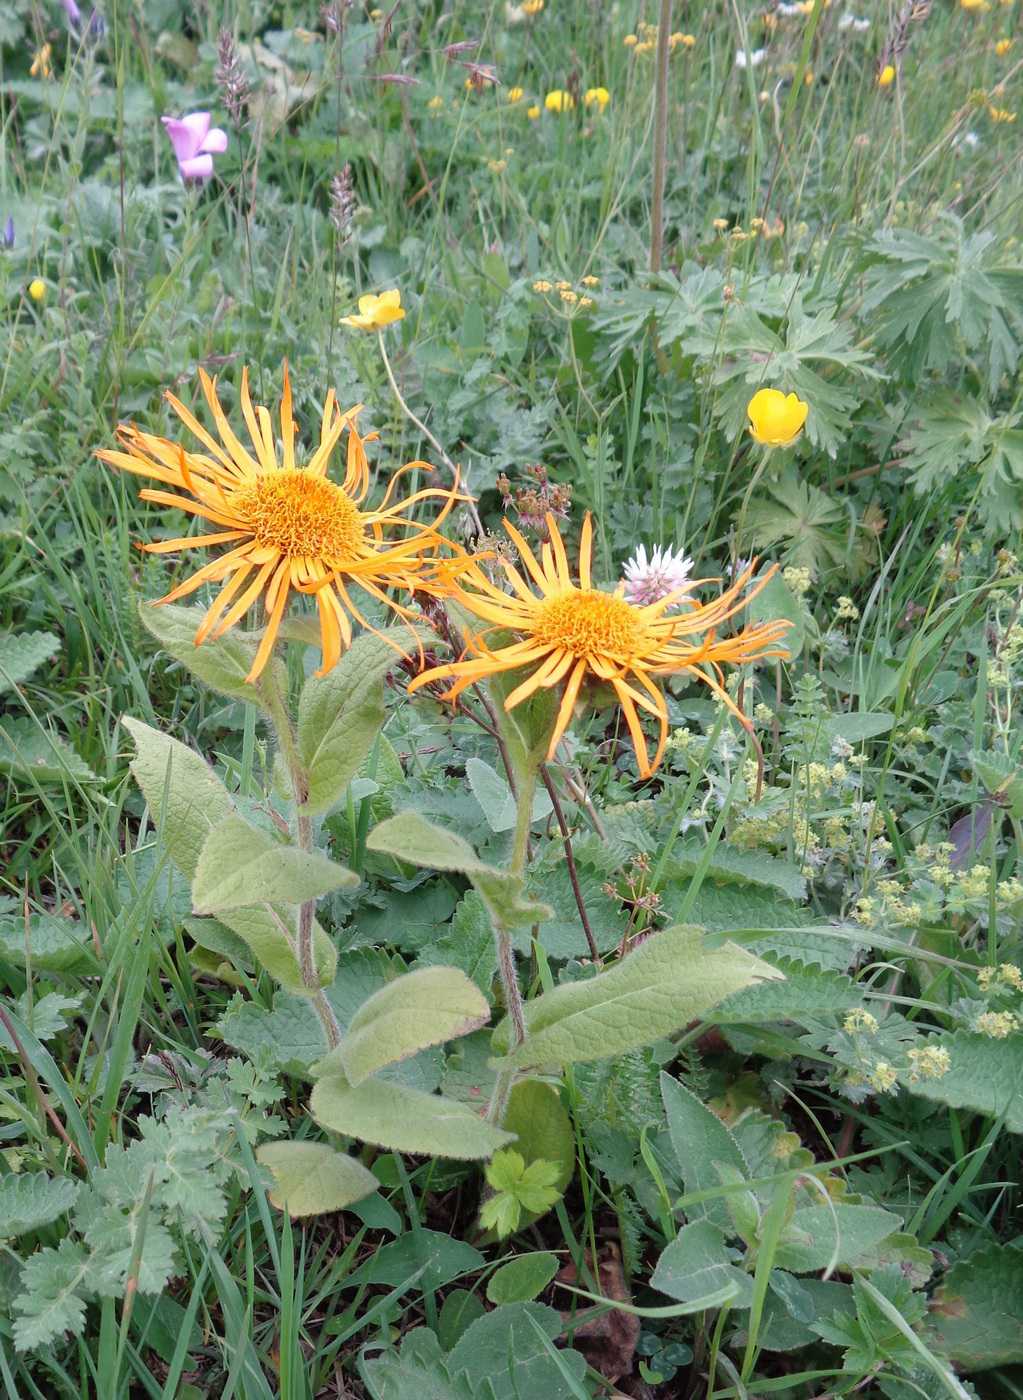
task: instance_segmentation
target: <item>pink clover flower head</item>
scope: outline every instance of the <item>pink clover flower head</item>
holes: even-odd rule
[[[680,549],[676,551],[673,546],[653,548],[648,559],[645,545],[641,544],[623,569],[624,595],[627,601],[636,606],[647,606],[683,589],[691,589],[696,583],[690,577],[694,562]],[[682,605],[681,597],[671,605],[677,607]]]
[[[209,112],[196,112],[180,118],[162,117],[162,121],[172,145],[182,179],[186,181],[206,181],[213,175],[213,155],[222,153],[227,150],[228,138],[226,132],[218,128],[210,128],[211,116]]]

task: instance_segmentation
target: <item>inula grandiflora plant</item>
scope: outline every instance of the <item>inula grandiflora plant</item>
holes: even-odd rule
[[[256,709],[272,735],[276,759],[264,803],[239,803],[194,749],[132,718],[123,721],[136,746],[132,768],[167,854],[191,885],[194,936],[223,953],[242,947],[286,990],[307,998],[321,1024],[322,1044],[304,1067],[314,1082],[309,1111],[332,1134],[396,1151],[485,1159],[516,1139],[504,1125],[512,1094],[532,1076],[647,1044],[684,1026],[731,992],[781,974],[734,943],[712,946],[684,925],[663,932],[579,985],[558,987],[524,1002],[513,944],[516,930],[529,930],[540,948],[551,909],[527,895],[525,872],[539,776],[554,791],[559,751],[577,708],[616,704],[624,716],[641,778],[652,776],[663,757],[669,720],[661,685],[670,676],[698,676],[747,729],[749,721],[727,690],[726,668],[785,656],[786,619],[729,628],[774,572],[748,564],[724,590],[714,581],[688,581],[646,604],[628,601],[625,583],[603,588],[592,577],[592,520],[584,517],[575,569],[553,516],[537,556],[513,523],[504,523],[519,566],[499,548],[471,551],[441,531],[465,498],[457,486],[405,486],[432,468],[418,460],[388,472],[378,506],[370,506],[371,468],[356,406],[345,411],[327,391],[317,440],[300,443],[287,365],[277,417],[251,399],[247,369],[240,372],[237,428],[223,408],[216,381],[199,371],[210,428],[172,392],[166,399],[191,436],[188,446],[122,423],[117,448],[96,452],[108,466],[161,484],[141,490],[143,500],[198,517],[210,530],[141,545],[153,554],[212,549],[214,555],[155,604],[140,599],[144,623],[160,643],[203,683]],[[382,734],[384,680],[395,670],[412,672],[409,694],[431,689],[453,706],[474,686],[489,717],[517,814],[507,865],[487,865],[463,835],[409,810],[396,812],[367,832],[366,847],[392,857],[397,869],[419,866],[460,873],[476,888],[492,924],[504,1017],[494,1030],[494,1082],[485,1113],[406,1082],[393,1069],[425,1049],[477,1031],[491,1019],[487,998],[460,967],[436,965],[399,976],[358,1004],[343,1026],[336,1011],[337,952],[315,917],[317,901],[360,881],[321,844],[320,821],[344,800]],[[376,1188],[360,1160],[325,1145],[277,1142],[259,1150],[296,1215],[339,1209]],[[362,298],[357,327],[377,330],[401,314],[398,293]],[[315,638],[320,662],[292,700],[286,647],[306,650]],[[196,608],[177,605],[206,587],[212,600]],[[426,653],[455,647],[453,660],[426,662]],[[657,737],[651,753],[641,715],[652,717]],[[377,626],[366,612],[394,618]]]

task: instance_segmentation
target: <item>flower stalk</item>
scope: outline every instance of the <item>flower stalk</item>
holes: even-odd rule
[[[668,111],[668,78],[671,26],[671,0],[660,0],[656,60],[654,131],[653,178],[651,213],[650,270],[655,273],[661,270],[663,248],[664,197],[666,178]]]

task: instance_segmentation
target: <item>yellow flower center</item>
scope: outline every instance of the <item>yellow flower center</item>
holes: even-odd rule
[[[258,547],[277,550],[282,556],[319,558],[338,562],[355,558],[364,536],[361,512],[337,483],[300,469],[284,469],[262,475],[254,485],[241,492],[235,504],[238,511],[248,522]]]
[[[533,630],[536,639],[543,644],[566,650],[578,658],[598,653],[625,656],[634,655],[640,644],[643,628],[636,609],[624,599],[595,590],[574,590],[545,601],[538,609]]]

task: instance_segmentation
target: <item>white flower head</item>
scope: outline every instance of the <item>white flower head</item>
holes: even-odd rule
[[[766,49],[761,48],[753,51],[739,50],[735,54],[735,66],[743,70],[749,67],[756,68],[762,63],[766,55]]]
[[[673,546],[653,548],[648,559],[645,545],[641,544],[623,568],[624,592],[627,601],[637,606],[646,606],[658,601],[681,588],[692,588],[693,582],[690,578],[694,562],[680,549],[676,551]],[[671,606],[681,605],[680,599]]]
[[[851,28],[860,33],[865,32],[870,28],[871,21],[868,19],[862,19],[857,17],[847,10],[838,21],[837,27],[839,31],[844,31]]]

